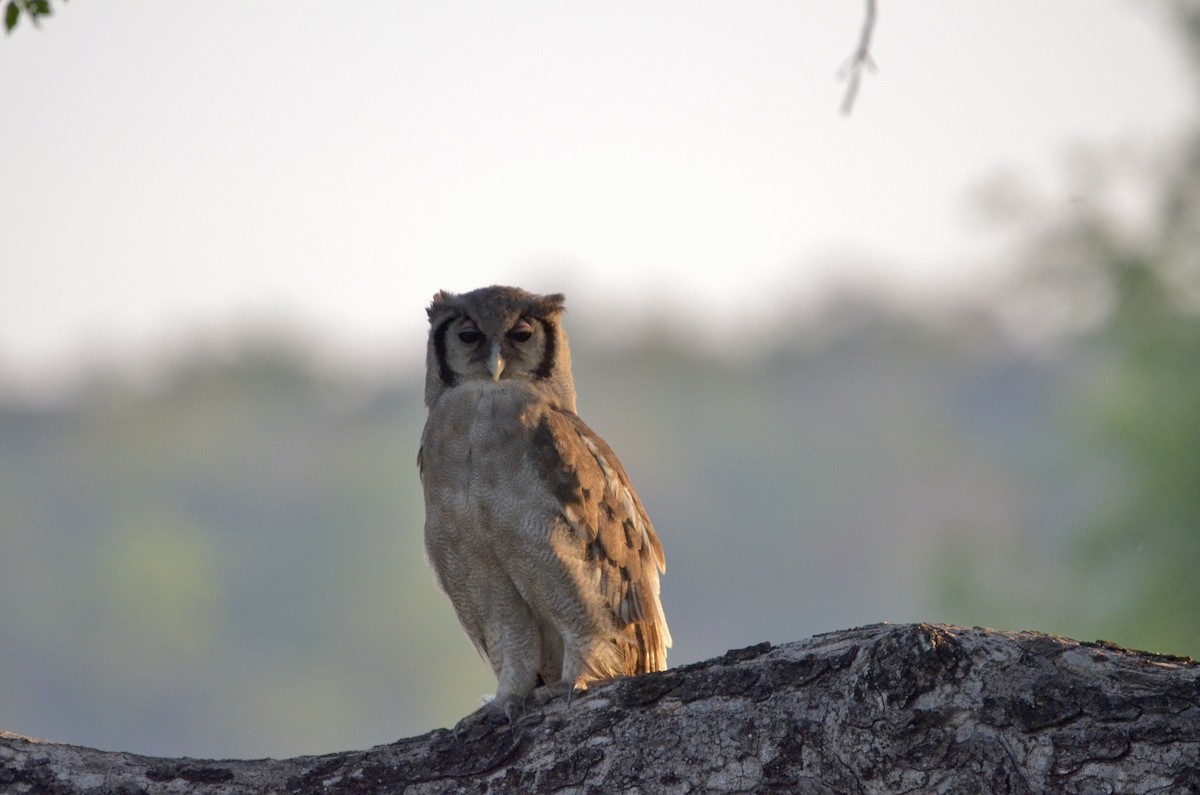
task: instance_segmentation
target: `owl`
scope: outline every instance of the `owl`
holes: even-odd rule
[[[489,705],[512,720],[523,708],[526,696],[542,683],[569,694],[595,681],[665,669],[671,639],[661,605],[659,575],[666,570],[662,546],[640,500],[612,449],[578,416],[567,337],[561,325],[564,295],[535,295],[518,288],[493,286],[462,294],[436,293],[427,311],[430,324],[425,392],[428,415],[418,456],[425,503],[425,549],[437,583],[448,596],[464,630],[497,677],[497,693]]]

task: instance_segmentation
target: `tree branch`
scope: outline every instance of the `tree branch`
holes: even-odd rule
[[[281,760],[225,761],[156,758],[99,751],[0,734],[0,790],[38,793],[196,793],[228,795],[247,793],[525,793],[638,791],[716,793],[753,791],[886,793],[903,792],[1191,792],[1200,787],[1200,667],[1190,660],[1133,652],[1103,642],[1089,644],[1038,634],[923,625],[872,625],[775,647],[765,643],[708,661],[598,686],[568,705],[560,698],[529,712],[512,725],[481,726],[458,740],[446,729],[362,751]]]

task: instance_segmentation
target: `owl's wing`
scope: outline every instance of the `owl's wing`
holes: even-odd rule
[[[537,467],[579,542],[571,554],[578,554],[592,575],[586,587],[596,587],[596,596],[611,613],[614,624],[624,640],[624,670],[615,673],[634,674],[666,669],[666,649],[672,644],[660,601],[659,574],[666,570],[663,549],[644,508],[627,475],[612,449],[579,416],[567,410],[550,410],[543,414],[534,430],[533,449]]]

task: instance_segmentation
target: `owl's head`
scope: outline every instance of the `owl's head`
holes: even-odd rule
[[[559,322],[565,300],[562,294],[538,295],[514,287],[492,286],[461,294],[438,292],[427,310],[430,326],[427,354],[425,402],[430,407],[443,392],[467,381],[498,382],[508,379],[521,379],[547,394],[564,408],[575,411],[575,395],[570,369],[570,356],[566,335]]]

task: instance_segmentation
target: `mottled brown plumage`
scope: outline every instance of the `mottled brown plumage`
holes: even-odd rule
[[[643,506],[613,450],[577,415],[567,339],[559,323],[564,296],[531,294],[517,288],[491,287],[460,295],[438,292],[429,308],[430,329],[425,397],[429,413],[418,458],[426,502],[425,540],[428,557],[440,587],[447,593],[466,632],[499,679],[494,705],[511,717],[538,682],[579,690],[598,680],[665,669],[670,638],[659,598],[659,573],[665,570],[664,552]]]

